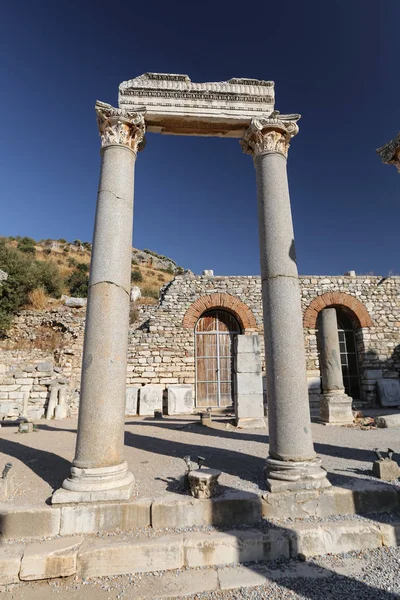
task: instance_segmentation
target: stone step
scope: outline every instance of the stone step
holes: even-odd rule
[[[23,545],[19,544],[3,544],[0,548],[0,585],[24,581],[42,580],[75,575],[81,578],[88,578],[128,574],[158,572],[184,569],[194,569],[242,563],[253,563],[300,557],[306,559],[318,555],[335,554],[400,545],[400,522],[386,524],[359,519],[312,522],[293,522],[290,527],[274,526],[266,528],[233,530],[224,532],[210,531],[178,533],[153,537],[144,535],[123,540],[75,537],[66,537]]]

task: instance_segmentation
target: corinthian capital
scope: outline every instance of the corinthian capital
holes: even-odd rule
[[[291,138],[298,133],[299,129],[297,123],[300,118],[299,114],[280,115],[279,111],[275,111],[270,115],[252,119],[249,127],[240,143],[244,152],[255,157],[262,154],[277,153],[281,154],[286,158],[287,156]]]
[[[132,150],[135,154],[144,147],[145,139],[145,121],[144,119],[145,109],[133,112],[122,109],[115,108],[108,104],[97,101],[95,107],[102,148],[112,145],[122,145]]]

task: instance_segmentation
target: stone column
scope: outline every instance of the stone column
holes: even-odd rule
[[[316,457],[313,446],[310,419],[299,282],[295,254],[293,229],[286,167],[286,161],[290,138],[298,132],[297,121],[300,115],[274,116],[280,113],[275,113],[269,117],[253,119],[241,143],[244,152],[253,155],[256,171],[258,199],[260,253],[263,304],[269,431],[269,455],[266,466],[267,487],[271,492],[326,487],[330,485],[326,477],[326,472],[321,465],[321,459]]]
[[[318,329],[319,347],[320,365],[322,384],[322,393],[320,397],[320,418],[323,422],[335,424],[345,424],[352,423],[354,419],[352,411],[352,399],[345,394],[342,371],[340,356],[340,352],[336,310],[333,308],[325,308],[320,312],[318,320]]]
[[[94,232],[83,356],[81,389],[76,452],[70,476],[53,495],[53,503],[129,499],[134,479],[124,460],[124,422],[126,395],[126,371],[129,321],[133,216],[134,168],[137,152],[143,146],[145,126],[143,113],[133,113],[99,102],[95,104],[102,145],[102,160]]]

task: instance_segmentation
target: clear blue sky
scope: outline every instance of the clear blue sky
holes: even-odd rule
[[[400,12],[399,0],[293,0],[242,2],[107,1],[103,0],[15,0],[3,4],[0,31],[2,88],[0,186],[1,192],[0,235],[26,235],[35,237],[91,240],[100,162],[94,104],[97,99],[117,105],[118,83],[149,71],[188,74],[193,81],[216,81],[244,77],[275,80],[277,110],[301,113],[300,134],[293,140],[289,156],[289,175],[299,271],[310,274],[340,274],[347,270],[385,275],[391,270],[399,274],[400,177],[393,166],[382,165],[374,150],[394,137],[400,128],[400,89],[398,31]],[[255,174],[251,158],[242,154],[238,140],[174,137],[149,134],[145,150],[139,155],[136,167],[134,245],[167,255],[196,272],[212,267],[216,274],[259,274]]]

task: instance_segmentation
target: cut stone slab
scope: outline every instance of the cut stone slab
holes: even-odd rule
[[[139,386],[128,386],[126,389],[126,395],[125,416],[133,416],[137,415],[138,396]]]
[[[60,509],[56,508],[45,508],[41,506],[18,506],[2,505],[0,513],[0,536],[4,539],[33,538],[50,537],[58,535],[60,530]]]
[[[380,460],[374,461],[372,471],[373,476],[386,481],[390,481],[398,479],[400,476],[400,468],[398,464],[393,460],[386,458],[384,460]]]
[[[76,561],[79,548],[83,541],[83,537],[74,537],[70,538],[62,538],[28,545],[25,549],[21,564],[20,580],[35,580],[46,579],[70,576],[76,573]]]
[[[378,427],[383,428],[391,428],[400,427],[400,413],[396,414],[376,417],[375,421]]]
[[[95,541],[78,555],[78,567],[77,572],[78,576],[83,578],[112,575],[179,569],[184,565],[183,554],[183,536],[165,536],[158,538],[144,538],[139,541],[130,543],[126,542],[108,543],[104,541]]]
[[[400,381],[395,379],[383,379],[377,382],[378,397],[382,406],[400,406]]]
[[[19,582],[19,575],[21,560],[24,548],[22,544],[11,545],[4,545],[0,546],[0,585],[6,585]]]
[[[266,424],[266,420],[263,416],[261,417],[251,417],[237,418],[236,423],[236,427],[244,429],[248,428],[251,429],[265,429],[267,425]]]
[[[257,395],[262,397],[263,393],[262,384],[261,372],[259,373],[236,373],[235,378],[235,388],[237,396],[244,396]]]
[[[260,352],[260,344],[258,335],[237,335],[234,339],[234,350],[235,354],[242,353],[259,354]]]
[[[188,475],[190,485],[191,495],[196,498],[203,499],[211,498],[216,494],[218,487],[218,479],[222,472],[216,469],[204,468],[191,471]]]
[[[163,385],[146,385],[140,388],[139,415],[146,416],[154,416],[154,410],[162,410],[163,394]]]
[[[167,385],[168,396],[167,403],[167,409],[168,415],[185,414],[191,414],[194,408],[193,391],[193,386],[189,384],[181,385],[182,384]]]

